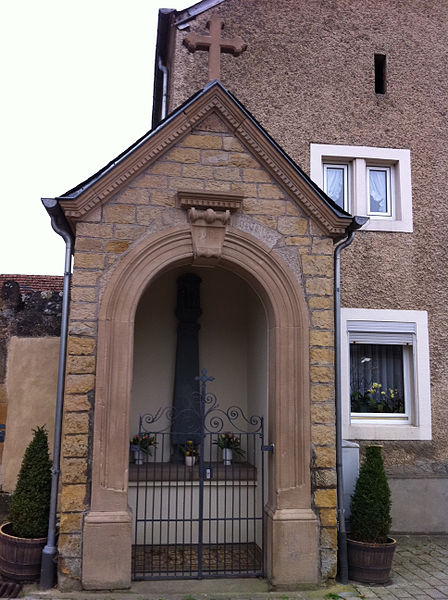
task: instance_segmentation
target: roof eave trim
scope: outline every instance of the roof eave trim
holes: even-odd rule
[[[63,210],[68,220],[73,225],[97,206],[101,205],[113,194],[117,193],[132,178],[152,163],[159,155],[172,147],[189,132],[211,111],[217,111],[249,152],[253,153],[272,176],[303,209],[307,214],[319,222],[328,235],[334,238],[343,234],[353,222],[353,217],[338,208],[305,174],[268,134],[262,127],[221,83],[214,80],[180,107],[155,129],[147,134],[95,176],[71,192],[59,198]],[[124,163],[118,172],[113,169]]]
[[[188,8],[178,12],[178,16],[179,15],[174,24],[181,30],[187,28],[190,21],[200,14],[220,4],[226,0],[203,0]]]

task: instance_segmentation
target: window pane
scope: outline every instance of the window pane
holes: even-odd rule
[[[363,413],[405,413],[404,383],[403,370],[403,346],[399,345],[377,344],[352,344],[350,346],[350,375],[351,397],[351,411]]]
[[[344,168],[330,167],[326,167],[326,192],[329,197],[339,206],[344,210]]]
[[[388,213],[387,184],[387,170],[377,170],[369,169],[369,184],[370,206],[370,213]]]

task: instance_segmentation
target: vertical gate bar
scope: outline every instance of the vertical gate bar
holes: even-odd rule
[[[193,550],[194,546],[193,542],[194,538],[194,527],[193,529],[194,517],[193,509],[194,503],[194,484],[193,477],[190,476],[190,549],[191,547],[190,554],[190,577],[193,573]]]
[[[224,500],[223,515],[224,519],[223,524],[223,562],[222,569],[225,574],[227,572],[226,567],[226,554],[227,550],[226,541],[226,522],[227,500],[227,486],[228,466],[224,466],[224,486],[223,484]]]
[[[167,504],[168,508],[167,512],[167,516],[166,547],[166,570],[168,576],[169,574],[169,563],[170,541],[170,530],[171,508],[171,469],[172,465],[171,461],[168,461],[168,483],[167,481],[168,489],[168,493]],[[163,469],[164,464],[163,459],[161,467]],[[161,450],[164,452],[164,449]],[[163,479],[163,476],[160,477]]]
[[[253,518],[252,522],[253,532],[253,542],[252,546],[253,550],[253,565],[252,569],[255,573],[256,569],[256,532],[258,523],[257,522],[257,484],[256,486],[257,480],[255,479],[256,475],[256,436],[255,432],[251,437],[252,443],[252,453],[254,465],[254,477],[252,489],[253,503]]]
[[[146,554],[147,540],[147,524],[148,510],[147,506],[148,500],[148,463],[145,458],[143,458],[144,463],[143,464],[140,472],[144,475],[144,493],[143,495],[144,499],[143,518],[142,522],[143,526],[143,557],[142,574],[146,573],[146,564],[147,558]],[[142,435],[143,431],[140,418],[140,432]],[[146,456],[143,452],[142,456]]]
[[[147,560],[147,527],[149,519],[148,518],[148,493],[149,465],[147,457],[145,457],[144,470],[145,477],[144,498],[144,518],[143,523],[144,527],[143,538],[143,571],[145,574],[147,570],[146,566]]]
[[[178,575],[177,574],[178,554],[178,539],[179,505],[179,480],[178,482],[179,474],[179,466],[180,465],[176,464],[175,483],[175,518],[174,522],[175,526],[174,549],[174,576]]]
[[[208,522],[208,574],[212,573],[211,572],[211,556],[210,552],[211,542],[212,537],[211,534],[211,526],[212,504],[212,490],[213,492],[212,483],[212,478],[208,482],[208,495],[209,499]],[[209,433],[208,454],[209,452],[211,468],[213,468],[213,456],[212,439],[212,435],[213,434]]]
[[[231,554],[230,559],[231,571],[234,572],[234,560],[235,538],[234,533],[235,511],[235,468],[232,463],[232,477],[231,492],[232,496],[231,505]]]
[[[186,478],[186,468],[184,464],[183,469],[183,484],[182,491],[183,489],[182,512],[182,573],[184,576],[186,567],[185,552],[185,544],[186,512],[186,501],[187,497]]]
[[[162,538],[163,518],[164,496],[163,478],[164,477],[160,476],[159,486],[160,492],[159,515],[159,537],[158,560],[158,573],[159,577],[161,576],[162,566],[162,558],[163,554],[162,549]],[[162,446],[161,463],[161,468],[163,468],[164,453],[164,449]],[[154,475],[156,475],[155,470],[154,471]],[[154,482],[154,488],[155,486],[155,480]]]
[[[259,436],[256,432],[254,435],[254,517],[256,517],[254,521],[254,571],[258,572],[259,570],[257,555],[258,556],[257,548],[258,548],[257,542],[258,532],[258,525],[260,518],[259,516],[260,506],[258,494],[258,454],[257,449],[259,440]]]
[[[239,534],[238,541],[239,539],[238,548],[238,572],[241,573],[241,558],[242,536],[242,515],[241,517],[242,509],[242,475],[241,462],[239,462],[239,471],[238,476],[239,482],[238,499],[239,509],[238,526]]]
[[[151,560],[151,576],[154,576],[154,549],[155,543],[154,524],[155,518],[156,496],[156,488],[157,474],[156,470],[157,462],[157,445],[154,448],[154,461],[152,467],[152,493],[151,524],[151,540],[150,538],[151,546],[150,554]],[[155,433],[157,443],[159,437],[162,436],[162,458],[163,456],[163,447],[165,443],[165,433]],[[145,483],[148,485],[148,482]]]
[[[135,492],[136,496],[135,505],[135,511],[134,515],[135,523],[134,546],[134,578],[136,577],[137,569],[137,561],[138,539],[138,531],[139,497],[139,464],[137,464],[136,483]]]
[[[202,579],[203,573],[203,566],[202,562],[203,556],[203,522],[204,500],[204,446],[205,424],[205,413],[206,391],[206,381],[202,380],[200,400],[200,439],[199,462],[199,490],[198,539],[198,578]]]
[[[264,453],[262,449],[261,452],[261,509],[260,507],[262,517],[261,522],[262,526],[261,545],[261,573],[264,577],[265,567],[265,518],[264,514],[265,496],[265,472],[264,474],[265,462]],[[261,417],[261,448],[263,448],[265,442],[264,439],[264,419],[265,418]]]
[[[249,522],[250,524],[249,515],[249,462],[247,462],[246,471],[246,573],[250,572],[249,571]],[[249,437],[250,433],[246,433],[246,444],[247,452],[249,455]]]
[[[219,567],[219,518],[219,494],[220,472],[220,462],[218,462],[217,465],[216,491],[216,515],[215,519],[216,525],[216,533],[215,542],[216,546],[215,551],[215,571],[218,571]],[[218,461],[221,459],[218,455]]]

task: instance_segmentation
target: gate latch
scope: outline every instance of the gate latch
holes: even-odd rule
[[[269,444],[271,445],[263,445],[261,449],[262,451],[267,452],[272,452],[273,454],[275,445],[273,444]]]

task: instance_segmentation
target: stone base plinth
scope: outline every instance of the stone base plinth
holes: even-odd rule
[[[267,555],[266,559],[267,575],[272,585],[281,588],[289,588],[296,585],[315,584],[319,582],[318,523],[317,518],[311,509],[280,509],[273,511],[267,507],[266,514]]]
[[[125,589],[131,587],[131,553],[132,537],[131,516],[128,511],[118,511],[114,512],[90,512],[85,519],[83,533],[82,584],[84,589]]]

